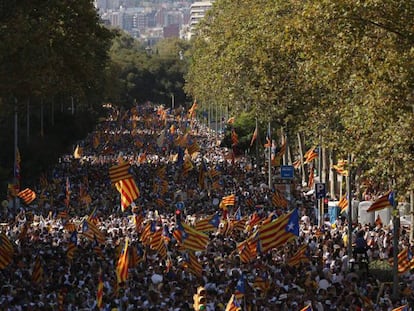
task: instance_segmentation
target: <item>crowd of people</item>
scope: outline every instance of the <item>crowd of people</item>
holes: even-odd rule
[[[385,282],[374,272],[357,266],[356,258],[348,258],[348,243],[363,243],[368,262],[384,262],[384,270],[389,271],[388,262],[393,253],[393,231],[385,224],[354,224],[354,230],[349,235],[347,219],[339,214],[334,224],[328,221],[319,226],[314,211],[314,203],[303,188],[293,181],[283,185],[282,202],[272,200],[277,185],[268,188],[267,171],[244,156],[232,158],[232,150],[220,146],[221,136],[182,110],[168,110],[150,105],[139,105],[127,111],[111,110],[107,120],[100,123],[94,132],[78,144],[77,153],[63,156],[55,166],[41,178],[35,188],[37,198],[29,204],[20,203],[15,211],[10,207],[1,214],[1,232],[13,246],[13,259],[0,270],[0,310],[163,310],[168,311],[193,310],[193,296],[200,285],[207,291],[206,310],[391,310],[403,306],[409,311],[413,302],[414,276],[408,271],[401,275],[398,298],[393,297],[392,284]],[[299,235],[280,247],[261,254],[259,247],[255,256],[246,259],[241,256],[239,247],[266,219],[271,221],[295,209],[299,212]],[[221,221],[216,230],[208,231],[208,243],[205,250],[193,252],[181,247],[173,233],[179,221],[194,227],[199,219],[219,214]],[[130,172],[139,189],[139,197],[125,209],[121,205],[120,194],[111,182],[108,170],[121,160],[131,164]],[[144,237],[148,223],[163,229],[165,252],[153,248]],[[126,282],[119,282],[115,270],[127,239],[130,247],[128,276]],[[85,220],[96,225],[105,240],[99,242],[83,233]],[[409,234],[403,230],[399,236],[399,248],[410,247]],[[235,194],[235,203],[222,207],[221,198]],[[194,255],[201,268],[198,272],[189,262],[189,255]],[[223,228],[227,222],[232,224],[244,218],[244,226]],[[292,262],[300,249],[305,249],[300,260]],[[100,279],[103,285],[101,299],[97,298]],[[70,251],[71,243],[76,245],[74,252]],[[73,232],[79,233],[73,243]],[[2,249],[0,260],[6,255]],[[260,219],[253,224],[253,217]]]

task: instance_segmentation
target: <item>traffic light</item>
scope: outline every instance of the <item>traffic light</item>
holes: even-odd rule
[[[329,213],[329,198],[325,197],[324,199],[323,197],[323,204],[324,210],[324,214]]]
[[[206,310],[206,302],[207,304],[206,292],[205,288],[201,286],[200,285],[197,289],[197,294],[194,294],[193,298],[194,302],[193,306],[194,310],[198,311],[202,310]]]

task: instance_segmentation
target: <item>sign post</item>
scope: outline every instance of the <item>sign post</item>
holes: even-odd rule
[[[291,165],[281,165],[280,169],[281,179],[293,179],[294,177],[294,167]]]

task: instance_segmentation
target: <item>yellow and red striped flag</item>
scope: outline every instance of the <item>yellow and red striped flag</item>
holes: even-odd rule
[[[390,190],[385,194],[382,196],[381,196],[376,200],[374,202],[367,210],[367,212],[372,212],[387,208],[393,207],[394,203],[395,203],[394,198],[394,192]]]
[[[105,257],[103,251],[96,238],[95,238],[92,244],[92,247],[94,252],[99,258],[104,259]]]
[[[185,176],[194,168],[193,163],[191,161],[190,157],[186,156],[188,157],[185,157],[182,169],[182,175]]]
[[[32,190],[28,188],[26,188],[18,193],[17,196],[21,198],[24,202],[24,203],[28,205],[36,199],[36,193]]]
[[[227,206],[234,206],[236,201],[236,197],[235,194],[231,194],[231,195],[226,196],[222,198],[220,205],[221,208],[223,208]]]
[[[252,147],[257,138],[258,133],[258,129],[256,125],[254,132],[253,132],[250,144],[250,147]]]
[[[65,301],[66,293],[67,295],[67,289],[65,288],[61,288],[58,293],[57,298],[58,311],[64,311],[65,309],[64,305]]]
[[[98,281],[97,294],[96,298],[97,302],[97,307],[100,309],[102,309],[103,305],[103,296],[104,286],[102,274],[102,273],[101,269],[99,272]]]
[[[239,141],[238,135],[235,130],[234,127],[231,132],[231,138],[232,146],[234,146],[238,145]]]
[[[139,198],[140,193],[138,188],[133,178],[126,178],[128,179],[123,179],[116,182],[115,185],[116,189],[117,189],[121,196],[121,208],[123,212],[131,205],[133,201]]]
[[[41,261],[40,256],[37,256],[35,262],[32,272],[32,277],[31,275],[32,281],[32,282],[36,284],[40,284],[43,280],[43,268],[41,264]]]
[[[71,191],[71,187],[70,183],[69,178],[68,176],[66,179],[66,184],[65,188],[66,194],[64,202],[65,202],[66,207],[69,207],[70,201]]]
[[[307,254],[307,245],[302,245],[290,259],[289,257],[288,264],[290,267],[297,266],[301,263],[308,262],[310,260]]]
[[[308,186],[309,188],[313,188],[314,184],[314,170],[312,166],[310,169],[308,182]]]
[[[105,244],[105,236],[103,232],[90,220],[89,219],[85,219],[82,224],[82,234],[91,241],[94,241],[96,236],[96,240],[101,244]]]
[[[298,159],[294,161],[292,165],[293,165],[295,169],[298,169],[301,165],[302,160],[300,159]]]
[[[279,159],[283,157],[285,155],[286,151],[286,139],[284,139],[284,140],[280,148],[280,149],[275,156],[275,158],[279,158]]]
[[[128,237],[125,242],[125,245],[119,257],[116,268],[116,272],[118,284],[126,282],[126,281],[128,277],[128,265],[129,261],[128,254],[128,244],[129,242]]]
[[[202,277],[203,269],[201,264],[193,252],[189,252],[186,259],[183,264],[184,268],[189,272],[196,276],[201,278]]]
[[[228,219],[223,219],[220,223],[218,230],[218,233],[224,236],[230,236],[234,228],[233,227],[233,223]]]
[[[253,284],[253,288],[258,289],[261,291],[262,295],[264,297],[270,288],[271,283],[267,275],[265,274],[263,275],[258,275],[254,280]]]
[[[246,228],[247,231],[251,231],[255,225],[256,226],[262,220],[260,216],[257,212],[253,212],[255,213],[251,214],[247,223]]]
[[[140,239],[143,245],[150,245],[151,239],[153,234],[156,230],[156,222],[154,221],[149,221],[145,226],[141,234],[141,235]]]
[[[158,197],[159,198],[155,198],[155,200],[154,200],[157,205],[158,206],[162,208],[166,206],[166,202],[162,199]]]
[[[286,243],[292,239],[299,235],[299,216],[298,211],[299,210],[295,209],[288,213],[278,217],[276,220],[265,225],[260,226],[259,231],[260,246],[260,250],[264,253],[272,249],[280,246]]]
[[[73,231],[69,240],[69,242],[67,248],[67,253],[66,251],[67,256],[70,261],[74,258],[74,255],[77,249],[77,230]]]
[[[176,228],[173,233],[174,237],[182,248],[195,251],[202,251],[206,250],[209,239],[208,235],[195,229],[184,223],[178,221]]]
[[[273,195],[272,198],[272,204],[276,207],[281,207],[285,208],[287,207],[289,202],[288,201],[278,190],[276,190]]]
[[[340,199],[338,203],[338,207],[340,208],[340,212],[341,214],[347,210],[348,206],[348,201],[346,193],[345,195],[343,195]]]
[[[195,116],[197,107],[198,107],[198,105],[195,99],[194,102],[192,106],[190,108],[188,112],[188,118],[193,118]]]
[[[200,151],[200,147],[199,144],[195,141],[193,141],[193,143],[191,145],[187,146],[187,150],[190,155],[193,155],[195,152],[199,152]]]
[[[409,311],[409,305],[407,304],[393,309],[391,310],[393,311]]]
[[[406,248],[400,252],[397,256],[398,268],[398,273],[402,274],[414,268],[414,259],[411,250],[408,248]],[[392,264],[393,266],[394,259],[393,261],[393,257],[388,260],[391,266]]]
[[[307,151],[304,156],[305,160],[305,164],[311,163],[312,161],[313,160],[318,157],[318,152],[316,151],[316,147],[314,146]]]
[[[133,178],[131,174],[129,173],[130,165],[130,164],[126,162],[122,162],[121,164],[113,166],[109,168],[109,175],[112,184],[115,184],[120,181],[126,179]]]
[[[13,259],[14,251],[13,247],[10,241],[4,232],[3,232],[1,233],[0,234],[0,269],[4,269],[6,267],[11,263]]]
[[[225,311],[241,311],[241,304],[237,299],[234,294],[233,294],[227,304],[226,307]]]
[[[220,220],[220,216],[217,212],[216,214],[209,216],[203,219],[198,220],[195,225],[195,229],[198,231],[203,232],[208,232],[217,230],[218,226],[219,228]]]
[[[157,250],[160,248],[160,244],[163,243],[163,238],[162,240],[163,232],[163,228],[158,228],[151,236],[150,241],[150,245],[149,243],[150,249]]]
[[[338,162],[337,164],[332,166],[338,174],[344,176],[348,176],[348,170],[345,169],[346,164],[347,166],[348,161],[346,160],[338,160]]]

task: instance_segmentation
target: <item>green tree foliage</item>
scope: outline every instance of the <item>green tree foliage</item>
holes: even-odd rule
[[[2,9],[0,35],[0,78],[2,82],[0,88],[0,96],[5,99],[11,96],[22,99],[34,96],[46,97],[62,93],[82,97],[87,96],[90,92],[99,88],[103,70],[105,66],[111,37],[110,31],[100,24],[92,1],[75,1],[61,0],[51,3],[33,0],[35,1],[8,1]]]
[[[26,178],[32,177],[52,161],[61,153],[71,148],[70,143],[86,134],[94,123],[97,111],[101,106],[104,83],[104,70],[107,65],[109,48],[112,36],[111,32],[101,24],[92,1],[80,1],[58,0],[53,2],[33,0],[34,1],[1,1],[0,8],[0,108],[1,131],[0,142],[3,148],[0,158],[0,166],[9,173],[1,178],[2,183],[12,176],[14,124],[13,114],[16,108],[18,113],[18,143],[22,158],[22,169]],[[32,141],[24,140],[26,115],[30,119]],[[76,115],[68,114],[72,97],[76,102],[76,111],[83,111]],[[43,117],[44,136],[39,136],[40,122]],[[30,111],[26,110],[26,102],[30,102]]]
[[[147,47],[124,32],[118,32],[110,51],[112,61],[112,65],[107,72],[107,76],[117,77],[114,82],[116,86],[109,89],[107,96],[107,100],[118,99],[125,105],[131,105],[134,101],[143,102],[148,100],[169,106],[174,95],[174,101],[181,105],[188,101],[183,90],[184,80],[184,76],[187,70],[186,54],[189,47],[189,43],[176,38],[161,40],[158,44],[153,47]]]
[[[202,102],[222,102],[230,105],[234,111],[252,110],[262,121],[271,120],[274,127],[287,126],[289,135],[300,131],[307,136],[309,145],[317,142],[320,134],[323,138],[324,145],[334,150],[343,158],[349,153],[353,154],[354,164],[361,178],[371,178],[384,189],[393,185],[403,193],[414,186],[412,168],[414,159],[412,133],[414,123],[413,110],[413,34],[414,8],[410,1],[377,0],[359,1],[344,0],[300,1],[273,1],[222,0],[216,2],[199,29],[193,45],[191,65],[187,76],[186,91]]]
[[[317,86],[325,91],[319,103],[311,114],[316,117],[305,123],[305,127],[314,131],[320,128],[325,139],[343,154],[349,152],[354,155],[355,164],[363,177],[372,178],[384,188],[391,187],[393,183],[402,192],[414,186],[412,171],[408,168],[414,165],[413,140],[407,134],[414,126],[412,93],[413,85],[413,27],[414,9],[408,1],[323,1],[316,3],[307,3],[303,10],[302,16],[297,16],[296,20],[302,35],[296,43],[303,51],[305,59],[301,71],[309,86]],[[333,119],[337,125],[326,126]]]

